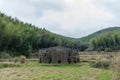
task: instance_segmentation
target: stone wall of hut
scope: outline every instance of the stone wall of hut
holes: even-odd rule
[[[68,64],[73,63],[79,63],[80,61],[79,57],[78,50],[66,48],[64,47],[51,47],[53,48],[48,48],[39,50],[40,56],[40,61],[38,62],[43,63],[54,63],[63,64],[67,64],[70,63]]]

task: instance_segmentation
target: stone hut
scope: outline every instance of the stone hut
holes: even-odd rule
[[[39,56],[39,60],[40,58],[39,62],[42,63],[52,63],[63,64],[78,63],[80,62],[78,50],[74,49],[72,49],[64,47],[58,46],[60,47],[53,47],[42,49],[39,50],[40,55]]]

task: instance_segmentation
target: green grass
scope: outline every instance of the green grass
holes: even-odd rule
[[[95,68],[91,68],[89,64],[90,63],[83,63],[79,65],[80,64],[75,65],[77,64],[63,65],[54,65],[40,64],[39,63],[35,61],[30,61],[32,62],[28,62],[24,64],[20,64],[22,65],[19,67],[12,67],[4,68],[0,69],[0,80],[110,80],[112,76],[112,72],[109,70]]]

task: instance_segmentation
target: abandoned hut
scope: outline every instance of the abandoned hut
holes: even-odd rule
[[[39,50],[40,56],[40,61],[38,62],[43,63],[54,63],[63,64],[70,63],[68,64],[73,63],[78,63],[80,61],[78,51],[79,50],[73,49],[62,47],[58,46],[60,47],[52,47]]]

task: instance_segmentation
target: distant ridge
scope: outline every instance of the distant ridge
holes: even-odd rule
[[[106,34],[106,33],[115,32],[120,32],[120,27],[108,27],[110,28],[106,28],[98,31],[94,33],[84,37],[80,38],[81,41],[85,43],[86,43],[90,42],[88,41],[95,37]]]

